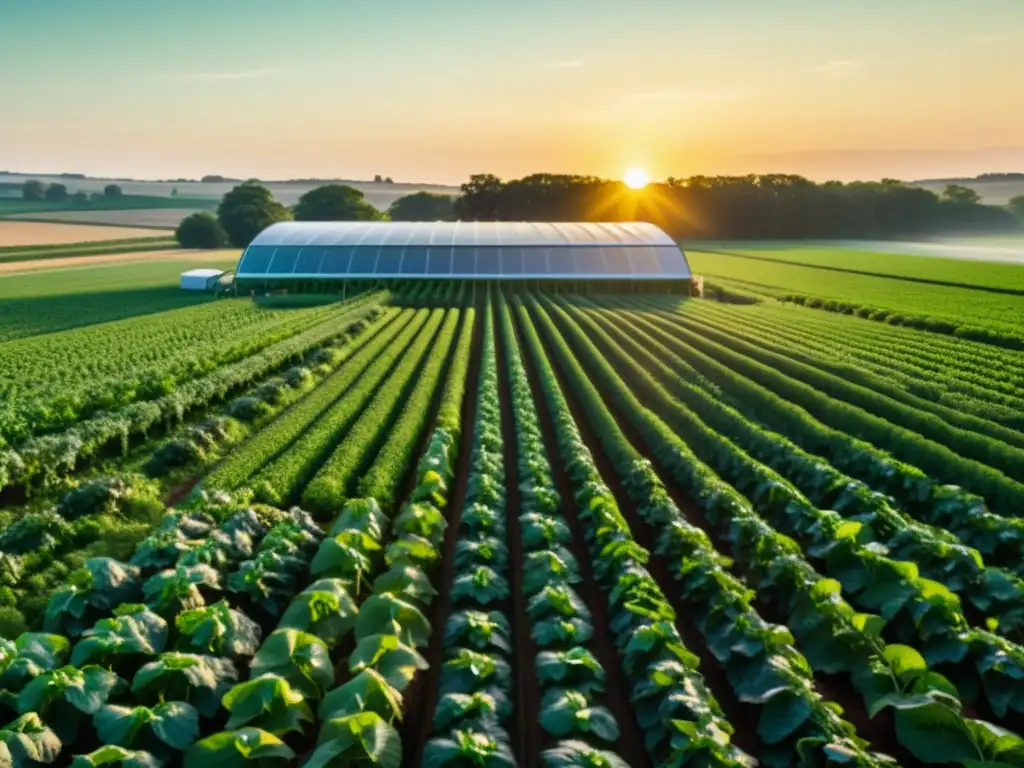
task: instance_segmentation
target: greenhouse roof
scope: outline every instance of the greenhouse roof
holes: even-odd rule
[[[673,240],[655,225],[642,223],[457,222],[282,222],[264,229],[242,254],[236,277],[268,279],[287,278],[351,279],[366,278],[547,279],[688,279],[691,273],[685,257]]]

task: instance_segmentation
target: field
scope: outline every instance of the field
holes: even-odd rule
[[[17,219],[24,221],[35,220],[56,223],[74,223],[174,230],[185,217],[202,210],[209,210],[209,207],[196,207],[194,208],[164,208],[117,210],[73,211],[58,211],[20,214]]]
[[[711,284],[817,306],[829,304],[829,308],[902,325],[908,325],[1024,349],[1024,267],[1010,263],[980,262],[838,249],[770,248],[731,250],[686,250],[693,271],[704,276]]]
[[[98,765],[104,756],[134,765],[207,765],[562,766],[954,766],[1002,768],[1024,761],[1024,358],[1001,342],[1022,330],[1020,317],[978,302],[1024,298],[991,290],[1021,285],[1020,273],[923,259],[802,249],[741,256],[690,254],[710,284],[721,279],[744,304],[659,294],[551,294],[489,285],[422,283],[367,290],[344,301],[213,299],[174,290],[180,262],[103,266],[0,278],[0,631],[0,703],[5,710],[0,742],[25,761]],[[921,308],[994,333],[989,343],[772,298],[833,296],[862,304],[891,301],[895,311]]]
[[[156,234],[152,230],[123,227],[88,226],[82,225],[0,220],[0,253],[12,250],[44,245],[73,244],[114,241],[124,239],[153,238]]]

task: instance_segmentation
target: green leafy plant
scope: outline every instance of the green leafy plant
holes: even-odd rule
[[[516,763],[509,745],[503,740],[496,739],[491,734],[472,731],[456,730],[447,738],[433,738],[425,745],[422,764],[424,768],[514,768]]]
[[[349,593],[345,582],[339,579],[320,579],[312,584],[295,597],[284,613],[278,625],[281,628],[295,629],[315,635],[329,645],[335,645],[345,636],[354,629],[358,608]]]
[[[195,739],[199,731],[199,713],[192,705],[178,700],[158,704],[152,708],[142,706],[128,707],[117,705],[106,705],[95,714],[93,722],[100,740],[106,744],[142,749],[156,755],[166,754],[168,749],[174,752],[184,751]]]
[[[72,768],[96,768],[115,765],[125,768],[159,768],[163,763],[154,756],[144,751],[135,751],[112,745],[106,745],[89,754],[76,756],[71,764]]]
[[[84,567],[73,574],[68,585],[58,590],[48,601],[44,626],[47,632],[76,636],[93,624],[104,614],[108,613],[121,603],[134,601],[141,596],[140,569],[105,557],[97,557],[87,561]]]
[[[542,685],[556,683],[587,694],[604,689],[605,673],[600,664],[590,651],[580,646],[567,651],[543,651],[537,654],[536,665],[537,675]]]
[[[426,661],[413,646],[403,643],[397,635],[383,635],[379,634],[361,638],[349,658],[349,669],[355,675],[369,668],[378,672],[391,687],[398,691],[404,691],[412,680],[417,671],[424,670],[429,666]]]
[[[166,570],[149,578],[143,586],[145,601],[157,614],[167,617],[201,608],[206,605],[206,600],[201,590],[203,587],[212,591],[220,590],[221,585],[220,574],[208,564],[188,567],[183,566],[173,569]]]
[[[486,651],[493,648],[506,654],[511,653],[511,629],[507,618],[498,611],[485,612],[468,610],[454,613],[447,620],[444,631],[444,647],[451,648],[464,645],[478,651]]]
[[[94,665],[89,665],[80,669],[67,666],[39,675],[26,685],[18,697],[18,709],[20,714],[37,713],[55,730],[63,743],[74,742],[82,716],[94,715],[123,684],[115,673]]]
[[[142,605],[126,604],[118,609],[114,618],[102,619],[92,628],[82,633],[71,654],[71,664],[78,666],[95,663],[111,666],[118,659],[138,655],[152,655],[163,651],[168,635],[168,628],[165,620]]]
[[[302,732],[302,723],[313,722],[313,713],[304,696],[284,679],[272,674],[265,674],[234,686],[224,695],[223,706],[232,714],[226,726],[229,731],[246,726],[259,728],[276,736],[283,736],[290,732]]]
[[[372,668],[365,668],[341,686],[329,692],[324,698],[319,707],[318,716],[321,721],[325,721],[362,712],[374,712],[390,723],[402,716],[402,694],[395,688],[378,672]]]
[[[541,755],[541,759],[546,768],[628,768],[628,764],[614,752],[598,749],[582,741],[574,740],[560,741],[555,747],[544,751]]]
[[[324,768],[329,765],[366,764],[388,768],[400,768],[402,761],[402,746],[401,739],[396,729],[376,712],[368,711],[340,717],[327,721],[322,727],[318,738],[317,747],[306,764],[306,768]]]
[[[36,765],[53,763],[62,751],[62,740],[42,720],[36,712],[28,712],[0,729],[0,763],[5,762],[15,768],[26,768]]]
[[[142,666],[136,673],[132,681],[131,692],[138,701],[155,703],[166,700],[186,701],[195,706],[204,717],[212,717],[219,711],[221,699],[238,679],[238,672],[231,660],[217,656],[172,652],[160,654],[157,659]]]
[[[320,699],[334,682],[334,671],[328,646],[315,635],[291,629],[279,629],[269,635],[251,662],[251,673],[255,676],[273,674],[287,680],[290,685],[307,699]]]
[[[243,728],[236,731],[225,731],[214,734],[195,743],[186,750],[183,764],[185,768],[243,768],[247,765],[253,765],[259,768],[273,768],[277,766],[284,766],[295,760],[295,753],[280,738],[258,728]]]
[[[186,652],[199,652],[217,655],[226,655],[233,659],[240,659],[254,655],[258,649],[260,638],[260,627],[241,612],[231,608],[227,601],[223,600],[212,605],[184,611],[177,616],[175,624],[180,634],[178,642],[179,649]]]
[[[355,633],[357,640],[380,634],[393,634],[400,638],[402,642],[417,647],[424,647],[428,644],[431,631],[429,622],[420,610],[414,605],[391,593],[372,594],[363,604],[356,619]]]

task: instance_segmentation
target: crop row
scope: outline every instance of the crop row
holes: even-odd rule
[[[411,372],[417,365],[425,347],[436,330],[443,311],[418,310],[409,325],[359,375],[340,397],[324,410],[292,444],[246,482],[256,491],[256,498],[281,507],[289,503],[308,482],[336,448],[346,444],[361,456],[365,447],[350,435],[351,427],[363,418],[364,408],[386,382],[393,380],[392,370],[396,368]],[[316,510],[329,518],[345,505],[340,497],[333,500],[333,504],[320,506]]]
[[[628,765],[613,749],[620,736],[619,723],[607,705],[606,672],[595,652],[595,631],[606,632],[608,627],[594,627],[591,611],[576,590],[584,578],[573,550],[573,534],[562,511],[562,503],[545,449],[539,419],[509,311],[503,299],[498,303],[512,416],[514,420],[519,492],[518,517],[522,578],[520,587],[526,599],[525,617],[529,624],[532,647],[538,649],[533,666],[540,688],[538,721],[543,731],[559,741],[544,753],[548,764],[558,764],[558,759],[573,764]]]
[[[322,534],[305,512],[281,513],[268,508],[242,509],[198,495],[198,511],[170,514],[124,566],[104,558],[95,560],[50,602],[46,629],[83,637],[71,652],[73,667],[55,668],[70,646],[58,636],[26,635],[12,646],[26,660],[6,659],[19,671],[54,642],[53,661],[33,688],[55,701],[31,699],[36,708],[2,731],[6,742],[29,752],[15,760],[50,761],[63,742],[84,749],[106,744],[78,761],[85,766],[113,760],[138,765],[157,765],[184,752],[184,765],[198,767],[253,760],[268,765],[293,763],[317,704],[322,727],[309,765],[372,757],[376,764],[397,768],[401,760],[400,742],[390,722],[402,688],[424,664],[414,649],[425,642],[430,630],[417,606],[429,603],[433,593],[420,564],[433,560],[419,545],[431,519],[443,535],[443,518],[422,515],[413,503],[393,523],[394,541],[382,558],[382,543],[393,527],[372,500],[350,502],[310,563],[311,548]],[[451,478],[447,444],[431,441],[413,498],[438,498],[438,468]],[[347,657],[349,679],[336,687],[332,657],[350,634],[356,645]],[[320,578],[298,595],[294,594],[308,573]],[[117,674],[136,670],[130,690]],[[208,602],[224,586],[231,601]],[[249,679],[239,682],[241,663],[249,659]],[[75,732],[91,713],[92,733]],[[420,438],[414,430],[403,437],[413,442]],[[224,521],[214,530],[210,514]],[[262,629],[274,628],[261,645]],[[141,598],[145,605],[120,605]],[[268,530],[262,519],[277,520]]]
[[[397,350],[403,348],[413,336],[416,328],[411,326],[415,313],[410,310],[402,310],[388,318],[389,322],[375,333],[343,351],[344,364],[313,391],[247,442],[238,448],[204,480],[203,487],[231,491],[241,487],[263,467],[278,456],[302,436],[333,403],[346,392],[366,369],[379,357],[390,362],[394,355],[387,352],[395,345]],[[418,318],[420,325],[425,319],[425,315]]]
[[[1003,740],[987,724],[962,715],[958,692],[948,680],[932,670],[913,648],[885,643],[881,637],[886,621],[877,615],[856,613],[842,598],[840,583],[818,576],[792,540],[778,534],[758,517],[744,498],[719,478],[693,454],[689,446],[643,404],[571,317],[555,305],[549,308],[591,375],[652,453],[701,510],[708,524],[718,529],[719,539],[730,546],[731,554],[757,592],[787,618],[788,626],[815,671],[846,674],[863,698],[869,716],[891,708],[898,742],[922,761],[952,762],[1011,754],[1024,743],[1009,731]],[[692,537],[678,527],[669,527],[661,543],[663,551],[678,554],[692,547]],[[600,415],[605,407],[594,392],[588,415]],[[552,324],[548,329],[552,343],[565,344]],[[937,748],[936,730],[941,732],[946,748]],[[1015,686],[1002,693],[1005,702],[1013,698]],[[586,395],[580,378],[571,383]],[[881,583],[879,591],[891,590],[891,584]],[[996,679],[1004,672],[996,668]]]
[[[839,717],[835,703],[826,701],[816,690],[810,664],[795,648],[795,641],[787,628],[766,623],[751,606],[753,594],[722,567],[726,561],[715,551],[705,533],[687,522],[650,466],[633,447],[608,410],[580,362],[575,359],[544,310],[535,306],[533,312],[562,370],[567,387],[578,401],[643,521],[659,532],[659,553],[683,584],[677,598],[685,605],[687,618],[696,623],[717,665],[721,666],[736,698],[754,706],[760,743],[758,758],[766,765],[792,765],[795,753],[809,766],[845,753],[851,761],[863,766],[887,764],[886,757],[869,752],[866,742],[857,737],[852,726]],[[657,633],[664,634],[675,612],[663,616]],[[539,339],[533,343],[538,357],[543,354]],[[696,667],[696,657],[688,653],[689,662]],[[609,505],[615,498],[606,490]],[[545,390],[554,391],[553,381]]]
[[[742,491],[742,484],[728,477],[733,467],[744,472],[734,459],[735,451],[718,436],[726,437],[745,453],[780,473],[786,482],[764,475],[760,467],[747,461],[747,484],[760,503],[785,509],[777,524],[788,535],[816,536],[821,526],[803,522],[811,518],[823,519],[822,513],[810,507],[809,501],[855,521],[857,542],[883,544],[888,557],[916,564],[927,577],[968,598],[978,610],[997,622],[999,634],[1019,637],[1024,626],[1024,581],[1003,569],[986,567],[979,553],[960,544],[951,533],[912,521],[892,507],[885,496],[878,494],[784,439],[746,420],[739,413],[686,380],[697,374],[636,322],[631,313],[603,311],[593,316],[576,314],[577,320],[592,332],[608,358],[614,360],[627,353],[655,378],[655,382],[640,373],[628,358],[620,369],[637,389],[650,397],[651,406],[681,431],[695,424],[695,413],[714,433],[696,424],[695,428],[712,458],[728,462],[720,472]],[[836,528],[836,517],[824,515],[833,518],[827,528]],[[683,420],[681,424],[672,421],[674,414]],[[807,546],[820,547],[822,542],[816,541]],[[801,497],[796,488],[808,495]]]
[[[231,301],[15,341],[0,346],[0,444],[15,445],[29,437],[63,429],[92,416],[130,403],[150,401],[174,392],[181,384],[206,375],[221,366],[245,359],[268,346],[322,323],[345,309],[337,305],[285,312],[264,309],[247,302]]]
[[[962,415],[959,420],[946,413],[943,418],[896,401],[858,384],[820,370],[776,351],[772,343],[762,340],[754,345],[728,332],[676,312],[678,323],[747,357],[771,366],[786,379],[835,400],[851,411],[842,425],[846,430],[868,432],[867,423],[881,423],[905,438],[912,435],[916,444],[914,452],[918,463],[926,459],[940,477],[944,470],[950,477],[963,479],[965,487],[1019,505],[1024,499],[1024,486],[1010,478],[1024,477],[1024,451],[1006,442],[952,424],[975,418]],[[991,425],[1009,433],[1014,431]]]
[[[180,423],[185,414],[205,407],[246,386],[312,349],[345,335],[363,318],[373,318],[382,295],[360,300],[311,329],[278,342],[245,359],[218,369],[206,376],[183,384],[173,392],[154,400],[130,404],[117,410],[83,421],[63,432],[31,438],[20,445],[17,450],[0,448],[0,488],[10,485],[49,484],[72,472],[112,444],[119,444],[122,452],[126,451],[133,435],[146,435],[155,428]]]
[[[1012,507],[1003,505],[1006,520],[993,520],[982,497],[932,479],[913,463],[903,463],[915,459],[940,460],[920,437],[827,396],[777,372],[774,368],[742,355],[675,322],[675,315],[657,311],[644,313],[645,319],[686,345],[685,359],[729,395],[730,400],[747,416],[781,432],[809,452],[825,457],[835,467],[898,500],[904,509],[930,523],[955,532],[961,540],[987,555],[999,551],[1007,541],[1018,552],[1024,531],[1012,517]],[[939,477],[947,473],[948,465],[939,465]],[[990,503],[999,504],[1001,499],[989,498]],[[1008,565],[1002,557],[996,563]],[[840,431],[847,426],[852,433]]]
[[[400,412],[413,413],[413,418],[422,418],[423,412],[430,413],[430,403],[451,348],[458,321],[457,313],[449,313],[445,321],[445,309],[430,310],[430,316],[421,333],[401,356],[389,378],[366,394],[370,402],[347,431],[344,441],[333,451],[302,493],[302,505],[313,511],[325,512],[339,508],[349,496],[357,476],[366,466],[359,459],[367,449],[374,457],[386,441],[395,446],[409,445],[410,431],[396,432],[392,429]],[[419,414],[412,412],[409,397],[414,389],[419,389]],[[341,424],[350,421],[342,414],[333,415],[333,408],[326,418]]]
[[[1003,371],[989,367],[974,368],[963,358],[949,359],[892,345],[884,347],[846,338],[838,349],[831,341],[839,328],[823,325],[818,328],[805,328],[790,319],[736,311],[708,301],[692,313],[696,316],[705,316],[714,321],[724,320],[745,332],[764,332],[813,353],[819,363],[831,365],[834,373],[838,363],[849,363],[841,368],[844,373],[852,367],[863,368],[886,381],[886,386],[998,422],[1016,425],[1014,409],[1024,408],[1024,401],[1020,396],[1024,379],[1015,384]]]
[[[705,425],[646,374],[603,331],[586,322],[590,335],[605,357],[692,450],[696,456],[718,471],[722,478],[753,501],[752,508],[795,539],[813,559],[824,564],[825,572],[835,577],[858,609],[879,613],[886,623],[884,633],[900,642],[915,646],[931,666],[948,668],[970,702],[983,691],[994,714],[1003,719],[1010,710],[1024,713],[1024,698],[1006,694],[1024,680],[1024,649],[988,632],[970,628],[956,596],[942,584],[920,576],[916,562],[892,559],[875,545],[869,531],[858,521],[845,522],[836,512],[817,510],[790,484]],[[1004,609],[1010,630],[1020,633],[1020,582],[1005,584],[1008,594]],[[976,593],[980,600],[999,596]]]
[[[822,339],[816,344],[805,339],[791,340],[775,329],[742,325],[729,314],[706,317],[704,312],[688,312],[678,314],[704,324],[712,324],[718,330],[807,366],[802,372],[811,371],[814,380],[805,379],[821,390],[840,392],[833,386],[836,378],[844,382],[842,398],[863,406],[870,410],[877,410],[877,400],[870,396],[871,391],[884,397],[883,406],[890,409],[884,412],[895,420],[896,413],[892,401],[903,406],[900,414],[931,413],[950,426],[1019,448],[1024,447],[1024,434],[989,419],[964,410],[959,404],[953,407],[937,402],[934,397],[922,396],[906,391],[884,376],[873,372],[860,365],[851,365],[830,361],[824,355],[834,354],[837,346]],[[911,428],[917,428],[924,422],[905,419],[901,422]],[[938,439],[940,432],[933,435]]]

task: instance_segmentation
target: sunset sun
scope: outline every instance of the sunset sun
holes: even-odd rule
[[[648,173],[644,168],[634,167],[627,170],[623,178],[626,185],[632,189],[638,190],[644,188],[650,182],[650,177]]]

